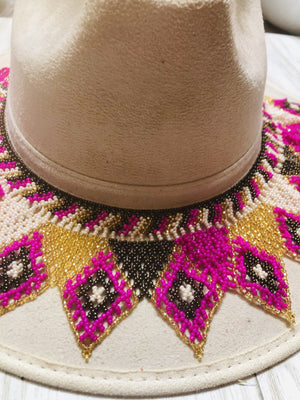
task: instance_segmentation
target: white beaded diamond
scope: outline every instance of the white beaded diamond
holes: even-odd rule
[[[190,303],[194,300],[194,291],[191,286],[191,285],[184,282],[179,288],[179,294],[182,300],[187,302]]]
[[[7,275],[12,278],[16,278],[22,273],[24,266],[22,262],[20,261],[13,261],[8,267]]]
[[[268,275],[268,273],[267,272],[263,270],[262,266],[259,264],[257,264],[254,268],[253,266],[253,270],[258,277],[262,279],[266,279]]]
[[[99,304],[104,300],[105,296],[105,289],[106,288],[102,287],[93,286],[92,289],[92,294],[90,297],[90,298],[93,303]]]

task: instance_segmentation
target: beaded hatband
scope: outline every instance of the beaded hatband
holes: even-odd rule
[[[213,315],[226,291],[235,291],[254,304],[290,323],[294,322],[283,256],[300,259],[300,106],[283,100],[266,100],[263,111],[264,121],[260,154],[248,174],[230,190],[211,200],[178,209],[149,211],[118,209],[79,199],[53,187],[30,171],[14,151],[7,135],[4,116],[9,70],[4,68],[0,72],[0,127],[1,131],[0,172],[0,315],[35,298],[50,287],[57,286],[60,290],[63,306],[83,355],[87,361],[93,350],[144,298],[148,299],[184,342],[192,348],[196,357],[200,359]]]

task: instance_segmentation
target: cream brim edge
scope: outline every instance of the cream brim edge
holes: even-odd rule
[[[0,368],[8,372],[33,381],[69,390],[117,396],[141,396],[145,395],[160,396],[193,392],[201,389],[219,386],[260,371],[280,361],[298,350],[300,346],[299,323],[293,332],[287,332],[272,342],[245,354],[242,361],[237,357],[218,363],[221,371],[217,371],[214,365],[208,366],[202,371],[184,370],[176,372],[158,373],[145,373],[137,379],[133,374],[127,373],[120,374],[113,377],[108,375],[98,376],[82,376],[79,370],[68,368],[68,370],[58,366],[44,362],[34,357],[19,353],[0,346]]]
[[[69,328],[61,306],[57,289],[50,289],[36,300],[26,304],[0,318],[0,368],[13,374],[41,383],[69,390],[114,396],[161,396],[188,393],[225,384],[249,376],[277,363],[300,349],[300,324],[290,327],[284,322],[268,314],[258,307],[252,306],[244,299],[234,293],[227,293],[212,322],[202,362],[193,358],[191,350],[180,341],[172,330],[157,314],[150,303],[145,301],[124,321],[111,334],[94,352],[88,364],[79,361],[80,351]],[[300,264],[287,260],[287,270],[291,288],[293,309],[297,321],[300,317],[300,294],[296,293],[300,285]],[[136,337],[140,336],[143,329],[147,329],[147,334],[136,342]],[[45,341],[48,345],[48,350],[42,343],[36,351],[36,343]],[[152,366],[160,363],[165,366],[160,369]],[[65,338],[59,333],[64,332]],[[126,362],[129,368],[126,372]],[[7,337],[3,338],[6,331]],[[61,354],[63,348],[65,353]]]

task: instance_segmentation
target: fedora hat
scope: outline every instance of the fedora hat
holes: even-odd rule
[[[173,0],[150,0],[57,2],[55,7],[47,1],[17,1],[13,23],[11,69],[1,69],[1,94],[0,311],[0,368],[44,383],[73,390],[112,395],[162,395],[188,392],[225,383],[258,371],[284,358],[299,348],[299,327],[297,323],[300,313],[299,280],[300,218],[299,105],[285,100],[263,99],[266,65],[264,38],[260,2]]]

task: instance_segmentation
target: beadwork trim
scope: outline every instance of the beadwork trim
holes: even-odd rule
[[[110,333],[143,299],[148,299],[184,342],[190,346],[197,358],[201,358],[213,315],[227,291],[235,291],[253,304],[261,306],[267,312],[294,323],[287,277],[282,256],[288,256],[300,261],[300,105],[281,100],[266,99],[263,109],[264,122],[260,154],[247,175],[234,187],[213,199],[181,208],[165,210],[132,210],[106,206],[77,198],[52,186],[30,171],[12,148],[5,125],[5,106],[10,71],[3,68],[0,72],[0,205],[0,265],[0,315],[35,298],[49,287],[58,286],[70,326],[84,357],[87,361],[94,350]]]
[[[84,274],[78,274],[75,281],[69,279],[66,283],[62,296],[64,300],[64,308],[67,314],[70,324],[73,329],[78,343],[82,349],[82,354],[87,362],[94,348],[102,342],[110,333],[115,326],[128,316],[131,311],[136,307],[138,300],[135,294],[128,283],[124,279],[121,273],[114,262],[112,253],[105,254],[101,250],[97,257],[93,257],[92,261],[93,267],[86,266],[84,269]],[[105,294],[97,292],[97,288],[102,290]],[[89,294],[92,285],[94,290]],[[101,286],[98,288],[99,281]]]
[[[23,236],[20,241],[14,241],[10,246],[6,246],[0,255],[1,264],[0,265],[0,315],[12,310],[16,307],[34,299],[40,294],[47,289],[47,274],[45,266],[42,260],[41,241],[42,235],[37,232],[33,232],[32,239],[28,239],[27,235]]]

